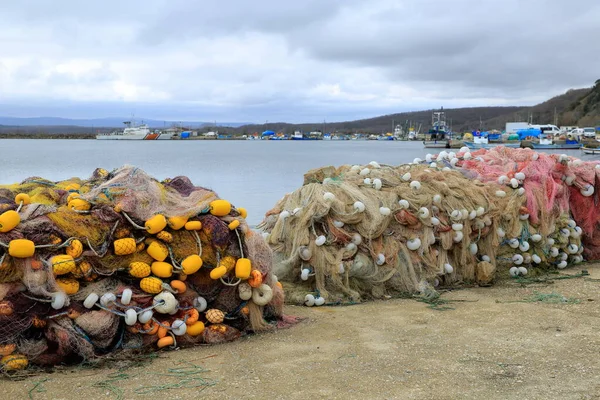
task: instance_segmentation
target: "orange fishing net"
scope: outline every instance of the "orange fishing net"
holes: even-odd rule
[[[117,350],[137,348],[152,349],[199,343],[217,343],[234,339],[247,332],[269,329],[282,322],[283,292],[271,270],[271,251],[262,238],[250,230],[245,220],[245,210],[236,208],[210,190],[195,186],[184,176],[159,182],[136,167],[123,167],[110,172],[98,168],[87,181],[77,178],[57,182],[32,177],[18,184],[0,186],[0,347],[1,351],[0,370],[22,369],[27,363],[51,365],[61,362],[89,360]],[[262,282],[248,291],[246,281],[255,270]],[[214,321],[206,316],[210,313],[223,315],[222,320]]]

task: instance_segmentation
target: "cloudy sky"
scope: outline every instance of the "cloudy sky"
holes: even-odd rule
[[[140,1],[20,0],[0,3],[0,116],[54,116],[76,118],[112,117],[132,115],[155,119],[240,122],[345,120],[424,108],[493,105],[530,105],[574,87],[589,87],[600,77],[600,0],[252,0],[144,0]]]

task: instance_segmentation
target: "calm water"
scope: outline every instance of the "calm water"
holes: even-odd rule
[[[230,200],[235,205],[247,208],[249,213],[248,222],[252,225],[259,223],[264,215],[285,193],[293,191],[302,184],[304,173],[310,169],[328,165],[355,164],[365,164],[371,161],[395,165],[411,161],[416,157],[424,158],[425,154],[435,152],[439,149],[424,149],[421,142],[369,141],[159,141],[146,141],[48,140],[0,140],[0,183],[15,183],[32,176],[38,176],[55,181],[75,177],[89,177],[95,168],[100,167],[110,170],[128,164],[140,167],[158,179],[186,175],[197,185],[213,189],[223,198]],[[559,151],[586,159],[594,157],[575,151]]]

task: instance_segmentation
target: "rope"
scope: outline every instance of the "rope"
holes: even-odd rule
[[[138,229],[144,230],[148,230],[147,229],[146,227],[143,227],[137,224],[123,211],[121,211],[121,212],[130,223],[133,226]]]
[[[236,233],[239,245],[241,256],[241,258],[244,258],[244,254],[242,241],[239,233],[237,229],[235,229],[235,233]]]
[[[28,391],[28,395],[29,399],[33,400],[33,393],[46,393],[46,389],[41,385],[49,380],[49,378],[43,378],[36,382],[35,381],[33,388],[32,388]]]
[[[50,299],[43,299],[30,296],[24,293],[22,293],[22,297],[23,296],[32,300],[34,300],[40,302],[45,302],[49,303],[53,301]]]
[[[543,293],[535,291],[534,290],[534,294],[524,299],[520,300],[514,300],[504,301],[496,300],[497,303],[533,303],[538,302],[556,304],[576,304],[580,303],[580,299],[574,298],[568,298],[558,293],[553,292],[551,293]]]
[[[89,238],[86,237],[86,240],[89,247],[92,251],[97,257],[101,258],[103,257],[105,253],[101,255],[94,249],[90,242]]]
[[[76,213],[83,214],[89,214],[92,212],[90,211],[79,210],[71,209],[71,211]]]
[[[560,275],[553,277],[552,276],[548,277],[521,277],[521,276],[513,278],[514,282],[524,285],[528,284],[545,283],[550,283],[556,280],[562,280],[580,278],[587,277],[591,274],[586,270],[582,270],[581,272],[576,274],[570,275]]]
[[[108,379],[94,383],[92,387],[109,390],[114,395],[116,400],[124,400],[124,393],[123,389],[116,386],[113,383],[129,379],[131,376],[125,373],[119,372],[118,373],[110,374],[108,375]]]
[[[170,258],[172,262],[173,267],[178,270],[182,270],[183,269],[179,263],[177,261],[173,254],[171,247],[169,245],[168,249]]]
[[[188,367],[168,368],[167,373],[157,374],[153,375],[168,378],[180,378],[179,382],[167,383],[151,386],[145,386],[134,390],[134,393],[139,395],[150,394],[166,390],[177,389],[198,389],[202,390],[216,385],[216,381],[208,380],[200,375],[209,371],[200,366],[190,363],[186,363]]]
[[[193,230],[195,231],[192,231],[195,237],[197,245],[198,245],[198,254],[201,258],[202,254],[202,246],[201,241],[198,234],[197,235],[197,231]]]
[[[116,306],[120,306],[124,308],[131,308],[135,310],[136,310],[136,314],[139,315],[144,312],[147,311],[152,310],[157,307],[164,304],[166,300],[160,300],[160,301],[153,305],[145,308],[135,307],[130,307],[113,301],[112,304],[115,304]],[[127,314],[120,312],[120,311],[109,308],[102,305],[98,302],[97,301],[94,305],[104,310],[120,316],[123,317]]]
[[[50,187],[56,186],[56,184],[52,182],[40,180],[30,180],[25,183],[34,183],[47,186]]]
[[[47,316],[48,319],[53,319],[66,315],[70,314],[69,313],[68,311],[66,311],[52,315]]]
[[[95,306],[104,310],[112,313],[119,316],[124,317],[125,317],[126,314],[117,310],[112,309],[104,306],[97,302],[96,304],[95,302]],[[115,304],[117,303],[112,302]]]
[[[173,345],[169,346],[173,349],[177,347],[177,341],[175,335],[171,332],[169,332],[169,334],[173,339]]]
[[[77,239],[76,237],[72,237],[70,238],[69,238],[61,244],[59,245],[55,244],[39,245],[35,245],[35,248],[52,248],[56,250],[66,247],[68,247],[73,240]]]
[[[224,285],[229,286],[231,287],[236,286],[241,282],[241,279],[239,278],[236,279],[238,280],[234,282],[228,281],[227,282],[222,278],[224,277],[220,277],[220,280]]]
[[[286,222],[287,218],[283,220],[282,225],[281,233],[279,238],[279,242],[283,242],[285,240],[283,240],[285,235],[286,227]]]

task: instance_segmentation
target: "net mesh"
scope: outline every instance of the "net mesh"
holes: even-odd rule
[[[11,223],[7,212],[18,211],[19,222],[0,231],[0,345],[14,346],[14,353],[27,358],[29,363],[44,365],[92,360],[120,349],[156,349],[156,344],[161,337],[173,338],[173,344],[218,343],[234,339],[247,332],[273,328],[282,317],[283,292],[271,270],[271,250],[260,236],[252,232],[238,209],[232,206],[224,211],[216,210],[216,192],[192,184],[188,178],[182,177],[158,181],[138,168],[126,166],[110,172],[102,169],[95,170],[89,179],[72,178],[64,181],[52,182],[39,177],[29,178],[20,183],[0,186],[0,228]],[[237,285],[246,278],[244,271],[237,271],[234,265],[239,259],[248,259],[250,267],[263,275],[263,292],[271,292],[273,297],[254,305],[254,298],[241,300]],[[153,242],[161,243],[169,254],[160,258],[148,250]],[[224,312],[224,321],[210,321],[204,313],[216,309]],[[142,276],[129,274],[131,263],[148,265]],[[202,267],[192,266],[183,260],[191,256],[201,256]],[[218,275],[213,272],[226,259],[235,261]],[[202,223],[200,227],[183,228],[185,221]],[[130,240],[118,252],[115,240]],[[32,255],[23,240],[32,242],[35,247]],[[0,369],[16,368],[14,364],[1,364]],[[152,312],[152,318],[143,320],[142,313]],[[206,325],[204,331],[195,324],[196,319]],[[126,288],[132,299],[122,301]],[[182,331],[176,327],[182,323],[188,327]],[[125,317],[134,310],[135,319]],[[150,281],[146,287],[143,281],[146,276]],[[82,246],[73,246],[76,239]],[[55,262],[57,255],[63,262]]]
[[[537,153],[530,150],[499,147],[492,150],[470,151],[464,147],[457,153],[442,152],[405,165],[393,166],[379,164],[331,166],[309,171],[305,174],[303,186],[281,199],[266,215],[260,226],[274,252],[276,273],[284,283],[288,302],[312,304],[319,297],[330,303],[359,301],[393,295],[412,295],[437,286],[450,286],[465,283],[491,284],[497,273],[530,274],[549,268],[559,268],[588,259],[600,259],[599,235],[600,207],[595,189],[600,175],[599,163],[585,162],[568,156]]]

